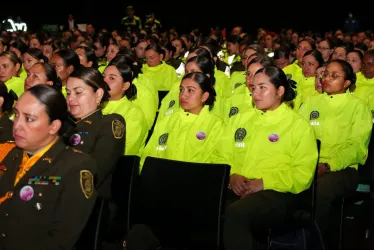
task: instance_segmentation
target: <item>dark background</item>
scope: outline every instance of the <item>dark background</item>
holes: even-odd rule
[[[1,3],[0,18],[2,20],[9,16],[15,18],[19,16],[28,24],[29,28],[34,29],[40,28],[42,24],[61,24],[65,22],[69,13],[74,15],[77,23],[84,23],[91,22],[99,28],[104,27],[118,27],[122,18],[126,13],[125,5],[133,5],[137,15],[143,18],[147,12],[153,11],[166,29],[174,25],[179,32],[188,32],[195,27],[205,30],[218,26],[230,28],[236,25],[242,25],[248,33],[254,33],[260,26],[278,33],[282,27],[291,27],[298,31],[305,31],[309,30],[321,32],[343,28],[344,20],[350,11],[359,20],[361,29],[371,29],[374,17],[370,1],[357,0],[353,1],[337,1],[303,0],[297,1],[293,0],[267,1],[224,1],[220,4],[216,1],[204,1],[182,0],[169,2],[163,1],[155,1],[151,3],[143,3],[143,1],[120,1],[100,0],[96,2],[86,0],[73,2],[69,0],[65,1],[49,0],[50,1],[37,0],[33,3],[24,3],[14,0],[14,2]]]

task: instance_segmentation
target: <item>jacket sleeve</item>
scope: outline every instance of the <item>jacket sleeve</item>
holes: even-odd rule
[[[278,166],[277,171],[271,171],[263,172],[262,180],[263,179],[264,190],[274,190],[280,192],[288,192],[296,194],[308,189],[312,181],[318,160],[318,154],[316,141],[313,129],[309,125],[308,127],[302,126],[304,129],[300,131],[300,124],[295,124],[295,129],[297,129],[293,139],[296,145],[292,151],[293,157],[293,161],[290,166],[289,164],[283,164],[283,166]]]
[[[86,166],[90,166],[90,169],[95,169],[95,161],[91,158],[87,156],[83,161],[76,162],[75,166],[70,169],[72,169],[71,173],[66,176],[68,185],[65,185],[62,192],[57,206],[53,224],[47,236],[36,243],[38,249],[52,250],[71,249],[74,247],[90,216],[94,206],[97,195],[93,183],[86,183],[86,184],[91,184],[92,188],[92,193],[84,193],[84,185],[81,184],[82,180],[81,171],[87,171]],[[93,175],[96,173],[90,171]]]
[[[119,159],[125,151],[126,129],[125,121],[122,116],[116,114],[112,114],[105,117],[100,129],[100,134],[96,140],[94,149],[90,155],[96,160],[97,166],[97,172],[96,187],[99,187],[108,177],[113,171]]]
[[[359,164],[365,164],[368,154],[368,146],[371,134],[372,126],[372,118],[371,114],[366,105],[362,105],[363,108],[356,109],[354,113],[352,128],[349,132],[350,134],[349,139],[343,144],[336,151],[331,153],[330,158],[326,161],[330,165],[331,171],[338,171],[343,169],[349,166]],[[343,132],[347,133],[346,131]]]
[[[138,155],[139,151],[142,147],[144,147],[145,138],[147,135],[148,130],[146,121],[142,111],[141,111],[139,107],[135,112],[140,112],[142,113],[140,114],[135,114],[134,112],[133,116],[129,117],[133,119],[128,119],[126,122],[126,132],[128,136],[126,136],[126,143],[125,154],[128,155]]]

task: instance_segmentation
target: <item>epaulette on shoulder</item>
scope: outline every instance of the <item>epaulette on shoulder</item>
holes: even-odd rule
[[[8,141],[8,142],[0,144],[0,162],[4,160],[4,159],[12,149],[16,147],[16,145],[14,141]]]

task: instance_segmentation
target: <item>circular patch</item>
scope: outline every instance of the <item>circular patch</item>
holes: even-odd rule
[[[270,134],[268,138],[270,142],[277,142],[279,139],[279,135],[275,133],[271,133],[273,134]]]
[[[168,137],[168,133],[166,133],[162,135],[159,137],[159,145],[166,145],[166,144]]]
[[[238,114],[239,110],[237,107],[231,107],[230,110],[229,114],[229,118],[237,114]]]
[[[80,135],[76,133],[77,134],[73,134],[70,138],[69,140],[71,145],[78,145],[81,141],[81,137]]]
[[[236,130],[235,135],[235,141],[238,142],[242,142],[244,139],[246,135],[246,129],[242,128],[240,128]]]
[[[34,191],[32,187],[28,185],[26,186],[24,186],[20,191],[20,198],[25,201],[28,201],[32,199],[34,195]]]
[[[319,115],[319,112],[317,111],[312,111],[310,114],[310,120],[313,120],[318,119]]]
[[[374,119],[374,110],[371,110],[372,116]]]
[[[168,106],[169,110],[171,108],[175,105],[175,100],[172,100],[171,102],[170,100],[169,107]]]
[[[196,134],[196,138],[199,140],[204,140],[206,138],[206,134],[203,132],[199,132]]]

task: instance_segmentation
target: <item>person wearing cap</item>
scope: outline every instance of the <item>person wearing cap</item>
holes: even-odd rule
[[[161,25],[160,21],[155,18],[155,14],[154,13],[150,13],[146,15],[146,19],[145,26],[144,25],[145,30],[149,33],[160,31],[162,29],[162,25]]]
[[[128,33],[137,32],[141,30],[142,28],[142,23],[140,18],[134,14],[134,11],[133,6],[127,6],[127,16],[124,17],[121,22],[125,29]]]

